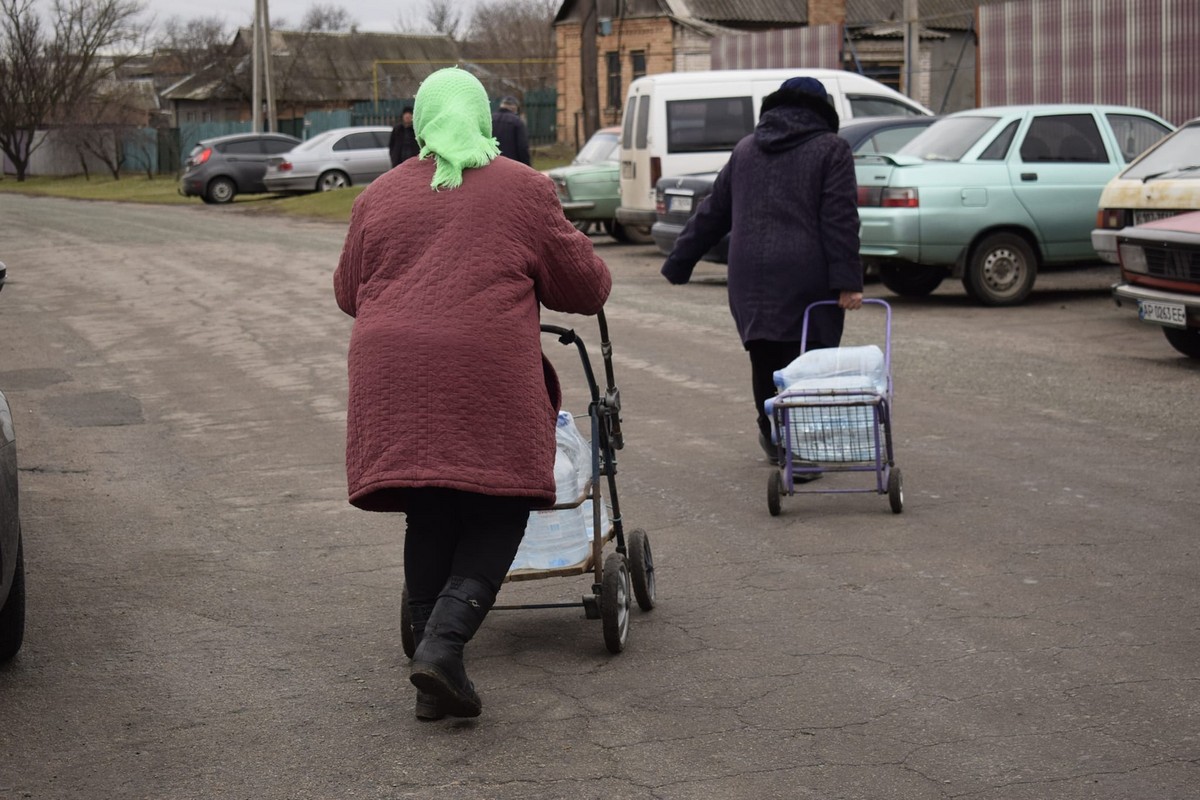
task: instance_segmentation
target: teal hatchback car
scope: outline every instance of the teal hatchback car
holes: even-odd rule
[[[616,220],[615,212],[619,202],[620,138],[621,130],[618,126],[599,129],[580,150],[570,165],[553,169],[547,173],[554,184],[565,215],[581,230],[586,231],[594,225],[601,225],[605,232],[622,243],[643,243],[649,241],[649,231],[629,228]]]
[[[1173,130],[1169,122],[1149,112],[1132,107],[1092,105],[1030,105],[986,108],[953,113],[929,127],[892,155],[856,156],[863,261],[877,267],[883,284],[898,294],[915,297],[932,293],[948,276],[961,279],[968,294],[979,303],[992,306],[1015,305],[1029,297],[1039,269],[1099,262],[1091,240],[1099,198],[1106,184],[1129,162]]]

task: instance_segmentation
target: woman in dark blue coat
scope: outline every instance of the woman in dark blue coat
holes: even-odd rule
[[[698,260],[729,232],[728,299],[738,332],[750,357],[760,445],[773,461],[776,451],[770,444],[770,422],[763,409],[764,402],[776,392],[772,375],[799,355],[804,309],[817,300],[837,300],[838,306],[821,306],[810,315],[807,350],[840,345],[845,310],[862,306],[863,270],[859,254],[859,223],[853,155],[847,142],[837,135],[839,120],[820,81],[810,78],[792,78],[764,99],[756,131],[739,141],[714,184],[713,191],[685,226],[661,271],[672,284],[686,284]]]

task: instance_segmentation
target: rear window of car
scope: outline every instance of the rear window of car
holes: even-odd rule
[[[998,123],[999,117],[970,115],[946,118],[934,124],[919,134],[899,150],[899,154],[912,156],[932,161],[958,161],[990,130]]]
[[[336,135],[330,131],[319,134],[297,146],[295,150],[305,151],[312,150],[325,145],[331,139]]]
[[[667,127],[667,149],[669,153],[677,153],[731,150],[740,139],[754,129],[752,97],[737,97],[670,101],[666,103]]]
[[[895,99],[876,95],[846,95],[851,109],[851,113],[854,118],[867,117],[896,116],[926,116],[925,112]]]
[[[1173,135],[1163,140],[1134,164],[1124,171],[1121,177],[1129,179],[1144,179],[1151,176],[1200,179],[1200,123],[1185,125]],[[1125,150],[1125,142],[1120,146]],[[1122,140],[1118,133],[1118,142]]]
[[[338,151],[370,149],[388,146],[385,139],[382,144],[374,131],[359,132],[351,133],[343,137],[333,145],[333,150]]]
[[[227,142],[217,147],[220,152],[228,154],[240,155],[249,154],[259,155],[263,152],[261,148],[260,141],[256,139],[244,140]]]
[[[296,147],[299,143],[295,141],[276,139],[267,139],[262,142],[266,153],[271,154],[278,154],[287,152]]]

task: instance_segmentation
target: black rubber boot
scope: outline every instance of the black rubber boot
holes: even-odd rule
[[[429,693],[439,698],[444,713],[458,717],[476,717],[481,713],[482,703],[466,673],[463,658],[464,647],[476,632],[495,601],[495,591],[477,580],[454,576],[449,579],[428,619],[422,640],[414,655],[410,680],[420,691]]]
[[[439,697],[426,691],[417,690],[415,706],[415,715],[418,719],[434,721],[446,717]],[[416,604],[409,602],[409,608],[414,645],[419,646],[422,641],[429,617],[433,609],[433,604]]]

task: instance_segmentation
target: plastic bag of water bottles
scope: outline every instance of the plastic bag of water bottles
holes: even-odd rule
[[[882,394],[887,391],[887,372],[883,353],[877,345],[864,345],[811,350],[802,354],[783,369],[775,372],[773,376],[777,389],[784,390],[791,388],[812,389],[873,388],[876,393]],[[860,382],[851,385],[844,381],[830,380],[839,378],[848,379],[862,378]]]
[[[577,564],[586,558],[590,548],[591,538],[583,505],[576,505],[570,508],[531,511],[527,528],[511,569],[550,569]],[[579,431],[570,412],[562,411],[558,417],[556,428],[556,454],[555,463],[556,505],[578,503],[591,477],[591,446]]]

